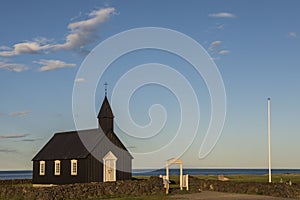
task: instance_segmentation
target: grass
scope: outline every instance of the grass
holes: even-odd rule
[[[242,182],[268,182],[268,175],[255,175],[242,174],[238,175],[232,175],[224,176],[230,179],[229,180],[229,181]],[[288,182],[290,180],[294,183],[300,183],[300,174],[273,174],[272,177],[272,182],[277,183],[279,183],[282,178],[283,183],[284,182]],[[207,176],[202,175],[198,175],[194,177],[196,177],[200,179],[209,180],[218,180],[218,176],[211,175]]]
[[[155,200],[159,199],[162,200],[169,199],[169,197],[164,195],[156,195],[154,196],[147,196],[137,197],[133,197],[117,198],[113,198],[113,200]]]
[[[28,183],[29,184],[14,184],[11,186],[16,187],[33,187],[33,185]]]
[[[244,174],[241,174],[237,175],[233,175],[223,176],[229,178],[229,181],[244,182],[268,182],[268,174],[262,175],[254,175]],[[277,183],[279,183],[282,178],[283,182],[287,182],[290,180],[294,183],[300,183],[300,174],[273,174],[272,177],[272,182]],[[205,180],[218,180],[218,176],[214,175],[195,175],[194,177]],[[177,183],[179,183],[179,175],[170,175],[170,180],[174,180]],[[147,176],[137,176],[136,179],[145,179],[147,180],[151,177]]]

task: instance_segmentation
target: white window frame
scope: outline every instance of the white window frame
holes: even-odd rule
[[[40,161],[39,164],[39,175],[43,176],[44,174],[45,176],[45,161]]]
[[[72,159],[71,162],[71,174],[72,176],[76,176],[78,172],[78,161],[76,159]]]
[[[55,160],[54,163],[54,175],[59,176],[60,175],[61,161],[59,160]]]

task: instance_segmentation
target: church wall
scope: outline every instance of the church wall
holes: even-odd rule
[[[129,180],[131,179],[132,161],[130,154],[126,151],[122,149],[121,149],[115,145],[106,137],[104,137],[97,147],[93,150],[92,154],[95,160],[99,160],[100,162],[102,172],[102,176],[100,181],[103,181],[103,158],[110,150],[117,158],[116,164],[117,166],[116,179],[119,180]],[[95,165],[92,165],[92,167],[97,167],[99,170],[100,168]]]
[[[87,182],[87,161],[84,159],[79,159],[78,162],[77,175],[73,176],[71,174],[71,164],[70,160],[60,160],[61,162],[60,175],[54,175],[54,160],[51,160],[45,161],[45,175],[39,175],[39,161],[34,161],[33,164],[33,183],[36,184],[59,184],[78,183],[82,183]]]
[[[87,160],[88,162],[88,176],[89,182],[102,182],[103,180],[103,163],[101,162],[91,155],[89,155]]]

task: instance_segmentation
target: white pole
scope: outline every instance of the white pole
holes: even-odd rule
[[[183,167],[181,162],[180,165],[180,190],[183,190]]]
[[[271,143],[270,138],[270,131],[271,127],[270,120],[270,100],[271,100],[269,96],[268,101],[268,159],[269,175],[269,183],[273,182],[271,180],[271,146],[270,141]]]
[[[169,179],[169,173],[168,162],[166,162],[166,177],[168,181]]]

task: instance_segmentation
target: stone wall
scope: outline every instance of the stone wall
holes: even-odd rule
[[[147,180],[141,180],[123,181],[100,183],[74,184],[56,186],[52,187],[33,187],[30,185],[1,185],[0,190],[0,199],[19,199],[20,197],[23,199],[51,200],[54,199],[77,199],[102,198],[126,196],[135,196],[148,195],[163,194],[164,190],[161,179],[154,177]]]
[[[9,185],[24,184],[31,184],[32,182],[32,180],[30,179],[13,179],[11,180],[0,180],[0,184],[1,186],[4,185]]]
[[[162,179],[156,177],[152,177],[148,180],[136,180],[101,183],[75,184],[55,186],[46,188],[42,187],[36,188],[31,186],[31,180],[14,180],[0,181],[0,199],[35,199],[39,200],[66,199],[86,199],[101,198],[134,196],[155,195],[161,195],[165,193],[165,189],[163,188]],[[294,184],[290,185],[285,183],[263,183],[243,182],[206,180],[200,179],[190,176],[189,179],[189,189],[188,193],[192,193],[204,191],[212,191],[247,194],[256,194],[280,197],[284,197],[295,198],[300,196],[300,184]],[[180,191],[178,187],[173,186],[170,190],[170,194],[187,193],[187,191]]]
[[[300,193],[300,185],[296,183],[290,185],[286,183],[277,183],[255,182],[239,182],[229,181],[207,180],[199,179],[190,175],[189,180],[189,184],[190,192],[212,191],[223,192],[233,193],[248,194],[253,194],[271,196],[278,197],[291,198],[295,198],[299,197]],[[173,193],[178,193],[178,191],[173,191]]]

